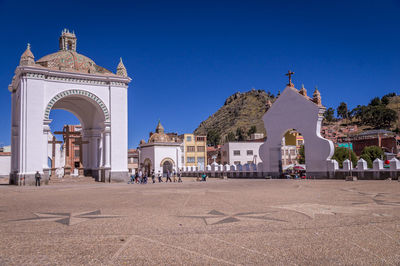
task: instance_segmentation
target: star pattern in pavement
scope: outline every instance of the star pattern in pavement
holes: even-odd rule
[[[68,226],[73,225],[90,220],[96,219],[113,218],[117,218],[122,216],[114,215],[101,215],[101,210],[97,210],[95,211],[72,213],[35,213],[33,214],[37,217],[31,218],[22,219],[14,220],[15,221],[50,221],[59,223]]]
[[[288,222],[284,220],[278,219],[272,217],[268,217],[269,213],[270,214],[274,212],[243,212],[230,215],[216,210],[212,210],[206,214],[208,215],[190,216],[180,216],[178,217],[187,218],[202,219],[206,225],[214,225],[230,223],[239,222],[243,220],[258,220]]]
[[[317,214],[330,215],[335,215],[338,213],[350,214],[359,211],[365,210],[365,208],[364,207],[346,206],[340,206],[328,205],[309,203],[300,203],[296,204],[284,205],[278,206],[274,206],[277,208],[286,209],[292,211],[294,211],[305,215],[312,219],[314,219]]]

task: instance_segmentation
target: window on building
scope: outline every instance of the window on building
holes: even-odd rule
[[[187,146],[187,152],[195,152],[195,146]]]
[[[192,137],[191,136],[187,136],[186,139],[186,141],[191,142],[192,141]]]
[[[293,149],[291,150],[290,151],[290,155],[295,155],[295,150]]]
[[[203,157],[198,157],[197,159],[197,163],[201,163],[204,164],[205,160],[205,158]]]
[[[205,137],[203,136],[198,136],[197,138],[196,136],[196,141],[205,141]]]
[[[180,148],[182,153],[183,151],[184,153],[184,146],[182,146]]]
[[[249,156],[253,155],[253,150],[247,150],[247,155],[251,155]]]
[[[79,158],[79,152],[80,154],[79,150],[75,150],[74,152],[74,156],[75,158]]]
[[[233,153],[234,156],[240,156],[240,150],[234,150]]]
[[[195,157],[187,157],[187,163],[195,163]]]
[[[181,163],[184,164],[184,156],[182,156],[181,159]]]
[[[240,163],[240,161],[234,161],[235,166],[236,165],[239,165]]]
[[[203,146],[197,146],[197,152],[204,152],[205,151],[205,147]]]
[[[304,143],[304,141],[302,140],[298,140],[298,145],[303,145]]]

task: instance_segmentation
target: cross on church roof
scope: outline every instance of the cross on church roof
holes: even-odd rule
[[[295,73],[293,72],[290,70],[289,69],[288,73],[284,74],[287,76],[288,76],[289,80],[289,83],[287,85],[291,87],[294,87],[294,85],[291,81],[291,76]]]

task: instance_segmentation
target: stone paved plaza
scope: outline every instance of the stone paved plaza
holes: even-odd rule
[[[0,265],[57,265],[101,264],[108,265],[126,264],[131,265],[172,265],[176,264],[207,265],[243,264],[318,265],[335,264],[400,265],[400,181],[360,181],[354,182],[318,180],[211,180],[205,183],[185,179],[183,184],[178,183],[137,185],[117,184],[57,184],[52,186],[30,187],[0,186]]]

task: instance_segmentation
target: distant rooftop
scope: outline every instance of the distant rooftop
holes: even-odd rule
[[[385,134],[390,135],[394,135],[394,133],[390,131],[382,129],[379,129],[375,130],[370,130],[362,132],[356,135],[359,136],[363,136],[378,135],[378,134],[383,135]]]

